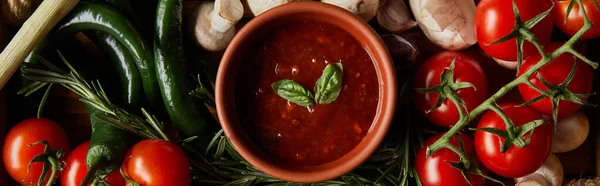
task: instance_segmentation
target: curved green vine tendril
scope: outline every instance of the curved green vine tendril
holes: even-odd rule
[[[482,130],[496,134],[506,139],[504,144],[500,144],[503,152],[513,144],[522,147],[526,146],[529,142],[534,129],[545,122],[542,120],[536,120],[515,128],[513,122],[497,105],[496,101],[520,84],[525,84],[530,86],[545,96],[552,99],[556,99],[557,95],[552,95],[551,92],[546,92],[537,87],[533,86],[529,79],[536,71],[561,55],[565,53],[570,53],[595,69],[598,67],[598,63],[592,61],[587,58],[575,50],[573,45],[592,27],[592,23],[588,18],[583,5],[582,0],[574,0],[579,5],[584,21],[584,26],[560,47],[551,53],[546,54],[542,45],[529,29],[546,17],[551,9],[540,14],[525,23],[522,23],[515,1],[513,0],[513,10],[516,18],[515,29],[509,34],[492,43],[493,44],[504,42],[512,38],[521,37],[535,45],[542,57],[539,61],[520,76],[507,84],[478,106],[470,111],[468,115],[464,116],[447,132],[437,141],[430,145],[427,149],[427,156],[430,156],[437,151],[443,148],[451,149],[457,149],[449,143],[450,138],[467,126],[472,119],[488,110],[492,110],[498,114],[504,121],[506,125],[506,131],[491,129],[474,129],[477,130]],[[576,100],[587,95],[581,95],[573,94],[571,98],[582,103],[584,99]],[[522,50],[519,50],[519,66],[522,59]],[[522,137],[529,133],[529,136],[524,142]],[[557,108],[556,103],[552,108]],[[454,104],[460,104],[456,100]]]
[[[43,153],[35,156],[29,163],[27,167],[27,172],[23,180],[24,180],[29,176],[31,164],[35,162],[39,162],[43,164],[43,168],[37,183],[38,186],[41,186],[46,178],[49,169],[51,170],[50,175],[47,182],[46,181],[46,186],[51,186],[54,182],[56,178],[58,172],[62,170],[60,161],[58,159],[65,154],[62,149],[58,149],[53,151],[50,145],[45,139],[41,141],[37,142],[28,145],[28,146],[41,145],[45,145]]]

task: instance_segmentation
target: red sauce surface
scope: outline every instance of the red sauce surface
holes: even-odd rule
[[[378,92],[379,85],[376,72],[370,57],[360,44],[347,32],[333,25],[306,21],[306,22],[287,23],[261,38],[249,50],[239,70],[236,82],[236,108],[241,121],[249,135],[259,146],[281,160],[297,165],[318,165],[338,159],[354,148],[366,134],[374,118],[379,99]],[[315,105],[308,108],[291,103],[275,94],[271,87],[272,83],[284,79],[294,80],[312,92],[327,63],[341,62],[343,66],[343,87],[339,96],[333,103]]]

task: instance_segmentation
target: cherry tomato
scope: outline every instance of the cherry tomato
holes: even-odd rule
[[[562,32],[566,33],[571,36],[572,36],[583,27],[584,23],[583,17],[580,11],[579,4],[575,3],[568,17],[568,19],[566,15],[568,7],[572,0],[563,0],[555,2],[555,7],[553,8],[553,12],[554,22]],[[592,0],[582,0],[586,14],[588,18],[592,23],[593,27],[585,33],[582,37],[584,39],[594,38],[600,36],[600,26],[597,26],[597,23],[600,23],[600,11],[595,5]],[[565,22],[565,17],[567,20]]]
[[[500,142],[504,144],[505,139],[495,134],[478,130],[475,133],[475,149],[478,157],[485,167],[498,175],[509,178],[515,178],[527,175],[537,170],[544,162],[550,151],[553,132],[553,124],[547,123],[535,128],[531,137],[529,144],[523,148],[513,145],[504,153],[500,153]],[[515,104],[503,104],[501,107],[508,117],[512,120],[516,127],[521,126],[527,123],[535,120],[542,119],[542,115],[527,107],[519,107]],[[479,122],[477,128],[493,128],[502,130],[506,130],[505,121],[493,111],[486,112]],[[522,138],[525,140],[529,133]]]
[[[59,160],[63,161],[68,153],[70,152],[70,145],[67,137],[63,129],[57,124],[51,120],[40,118],[34,118],[22,121],[12,128],[6,136],[4,143],[2,154],[3,162],[9,174],[13,179],[22,184],[26,184],[37,183],[42,172],[43,163],[39,162],[32,163],[28,175],[27,174],[27,168],[30,162],[34,157],[43,153],[44,151],[45,145],[40,144],[40,145],[29,146],[27,145],[45,140],[49,143],[53,150],[61,149],[66,153]],[[49,172],[45,182],[49,179]],[[60,174],[56,174],[58,179]]]
[[[475,34],[477,38],[479,45],[486,53],[495,58],[507,61],[517,61],[517,46],[514,38],[504,42],[492,45],[490,44],[509,34],[514,28],[516,20],[513,11],[512,4],[512,0],[486,0],[480,2],[476,9],[474,21]],[[550,4],[545,0],[515,0],[522,20],[527,21],[541,13],[545,12],[551,8]],[[553,27],[552,15],[549,15],[534,26],[531,31],[539,40],[543,45],[549,41]],[[534,45],[526,41],[523,47],[523,56],[525,57],[536,54],[538,52]]]
[[[88,171],[85,162],[86,155],[90,142],[88,141],[81,144],[74,149],[69,155],[65,163],[65,167],[62,172],[61,179],[61,186],[80,186],[84,178]],[[109,185],[114,186],[126,186],[125,181],[118,170],[117,170],[110,173],[104,178],[103,182]]]
[[[148,139],[137,143],[127,152],[122,168],[125,175],[134,181],[144,186],[157,186],[172,185],[183,186],[190,185],[191,175],[189,163],[185,154],[176,144],[164,140]]]
[[[576,64],[575,75],[567,87],[572,92],[578,94],[588,94],[592,91],[593,72],[589,65],[582,61],[576,58],[571,54],[565,53],[544,66],[532,75],[529,80],[536,86],[545,91],[549,89],[541,81],[538,77],[538,73],[548,82],[553,85],[558,85],[563,83],[572,69],[574,64]],[[567,116],[577,111],[582,105],[561,99],[558,106],[558,116],[560,117]],[[550,98],[545,98],[528,105],[532,108],[545,115],[552,115],[552,104]],[[527,101],[539,96],[541,93],[525,84],[522,84],[518,86],[522,98]],[[521,66],[521,69],[518,75],[519,76],[541,60],[541,56],[537,55],[524,60]],[[564,43],[551,43],[544,47],[548,54],[560,47]]]
[[[415,161],[415,167],[418,175],[423,186],[440,186],[444,185],[459,186],[469,186],[468,182],[464,178],[459,170],[452,166],[447,162],[459,162],[460,158],[457,154],[448,149],[441,149],[439,150],[428,158],[426,156],[426,151],[427,147],[439,139],[444,133],[440,133],[430,138],[425,141],[425,146],[419,149]],[[472,163],[479,163],[475,154],[472,137],[463,133],[458,133],[463,143],[465,152],[467,156],[471,157]],[[469,175],[469,179],[473,186],[480,186],[484,185],[485,180],[482,176],[476,175]],[[451,144],[458,148],[460,145],[457,135],[450,139]]]
[[[471,110],[477,106],[485,100],[487,95],[487,89],[488,83],[485,75],[478,62],[466,55],[458,52],[446,51],[435,55],[431,57],[420,66],[413,80],[413,88],[431,88],[440,84],[440,76],[445,68],[449,67],[454,59],[455,63],[453,80],[455,83],[466,82],[471,82],[476,88],[471,87],[460,89],[455,93],[465,102],[467,108]],[[434,92],[424,93],[414,92],[414,99],[416,106],[420,113],[424,115],[429,121],[439,126],[446,127],[450,127],[456,123],[459,119],[459,112],[455,105],[450,99],[446,99],[440,107],[428,113],[425,112],[429,110],[435,105],[438,100],[438,93]]]

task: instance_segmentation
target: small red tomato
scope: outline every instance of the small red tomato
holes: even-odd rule
[[[560,30],[569,35],[572,36],[582,28],[584,24],[583,15],[581,14],[579,5],[576,2],[567,18],[567,11],[568,7],[572,0],[562,0],[560,1],[555,1],[555,5],[553,9],[554,18],[554,22]],[[596,25],[600,22],[600,11],[595,5],[592,0],[582,0],[584,9],[588,18],[594,26],[581,37],[584,39],[594,38],[600,36],[600,27]]]
[[[498,175],[509,178],[516,178],[525,176],[537,170],[545,161],[550,151],[553,132],[553,124],[546,123],[534,129],[529,144],[522,148],[513,145],[505,152],[501,154],[500,147],[500,143],[505,144],[505,139],[495,134],[479,130],[475,132],[475,149],[478,157],[485,167]],[[532,121],[542,119],[542,116],[533,110],[525,106],[519,107],[515,104],[504,104],[500,107],[513,122],[516,128]],[[479,122],[477,128],[490,128],[506,130],[505,121],[492,110],[486,112]],[[525,140],[529,133],[522,138]]]
[[[186,186],[190,185],[191,179],[191,174],[188,160],[184,152],[175,144],[168,141],[152,139],[148,139],[137,143],[127,152],[122,168],[125,175],[134,181],[144,186],[160,186],[169,185]]]
[[[456,93],[465,103],[468,110],[472,110],[486,99],[488,82],[484,73],[477,61],[462,53],[450,51],[446,51],[435,55],[431,57],[421,65],[413,79],[413,88],[431,88],[440,84],[440,76],[445,68],[449,67],[454,59],[455,64],[453,80],[455,83],[468,82],[474,85],[474,87],[459,89]],[[439,94],[435,92],[424,93],[414,92],[414,100],[415,104],[420,113],[426,117],[430,121],[436,125],[449,128],[459,120],[459,112],[455,105],[450,99],[446,99],[440,107],[428,113],[425,112],[429,110],[437,103]]]
[[[512,0],[483,0],[477,6],[474,21],[475,34],[477,38],[479,45],[486,53],[495,58],[507,61],[517,61],[517,48],[516,39],[511,39],[504,42],[492,45],[492,43],[509,34],[514,28],[516,20],[513,11]],[[547,0],[515,0],[518,9],[522,20],[527,21],[541,13],[545,12],[551,8]],[[552,15],[549,15],[534,26],[531,31],[543,45],[550,40],[551,32],[553,25]],[[523,56],[525,57],[536,54],[537,50],[534,45],[526,41],[523,47]]]
[[[415,161],[415,167],[418,175],[423,186],[445,186],[449,185],[454,186],[469,186],[469,184],[462,175],[460,171],[447,162],[460,162],[460,157],[455,153],[448,149],[441,149],[427,158],[426,153],[427,146],[431,145],[441,137],[444,133],[440,133],[430,138],[425,141],[425,146],[419,149]],[[457,137],[459,135],[463,143],[465,152],[467,156],[472,157],[472,163],[479,163],[475,154],[472,137],[464,133],[460,133],[449,140],[451,144],[458,148],[460,144]],[[476,175],[468,175],[469,179],[473,186],[484,186],[485,180],[482,176]]]
[[[90,142],[88,141],[83,143],[78,146],[71,152],[67,158],[65,163],[65,167],[62,172],[61,179],[61,186],[80,186],[85,176],[88,172],[88,168],[86,167],[85,160],[87,152]],[[103,182],[111,186],[125,186],[125,181],[118,170],[117,170],[110,173],[104,178]]]
[[[538,73],[548,82],[553,85],[558,85],[564,82],[576,62],[576,67],[575,74],[571,82],[567,85],[567,89],[576,94],[590,94],[592,89],[593,73],[589,65],[582,61],[576,58],[571,54],[565,53],[544,66],[532,75],[529,80],[537,87],[547,92],[548,88],[541,81],[538,77]],[[564,100],[559,101],[558,114],[559,117],[567,116],[577,111],[582,106],[579,104]],[[545,115],[552,115],[552,104],[550,98],[545,98],[529,105],[528,106]],[[522,84],[518,86],[522,98],[526,101],[530,100],[542,94],[525,84]],[[520,76],[534,65],[541,60],[541,57],[539,55],[530,57],[523,61],[520,72],[517,74]],[[558,48],[564,43],[551,43],[544,47],[547,53],[552,52]]]
[[[62,149],[66,155],[70,152],[70,145],[65,132],[60,126],[51,120],[40,118],[34,118],[22,121],[12,128],[6,136],[4,143],[2,154],[3,162],[10,176],[16,181],[22,184],[28,184],[37,183],[41,175],[43,167],[43,163],[39,162],[32,163],[28,175],[26,171],[31,160],[36,156],[44,153],[45,145],[42,144],[30,146],[27,145],[46,140],[54,151],[55,150]],[[63,161],[67,155],[60,157],[59,161]],[[48,181],[50,173],[47,175],[44,183]],[[60,174],[56,174],[58,179]]]

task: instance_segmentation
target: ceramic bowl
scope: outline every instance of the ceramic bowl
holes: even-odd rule
[[[396,104],[397,86],[395,72],[391,58],[383,42],[374,30],[366,23],[356,16],[345,10],[335,6],[318,2],[295,2],[276,7],[259,15],[246,24],[235,36],[226,50],[220,64],[216,84],[216,102],[219,119],[226,135],[233,146],[245,160],[261,171],[278,179],[294,182],[317,182],[334,179],[354,169],[362,163],[377,149],[384,137],[392,121]],[[375,118],[367,134],[355,148],[340,158],[331,162],[314,166],[299,166],[284,162],[269,154],[254,143],[244,129],[236,113],[234,97],[235,81],[239,66],[246,52],[266,30],[277,29],[277,25],[283,21],[300,20],[312,20],[332,24],[345,30],[359,42],[371,57],[377,73],[379,84],[379,101]]]

